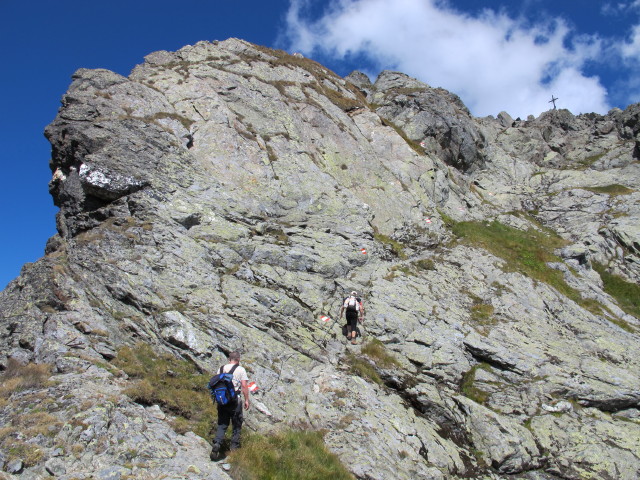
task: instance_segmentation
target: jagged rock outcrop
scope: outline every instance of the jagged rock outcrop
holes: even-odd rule
[[[111,363],[122,347],[142,341],[212,372],[230,350],[241,349],[251,377],[263,387],[246,421],[253,430],[268,432],[294,425],[327,430],[325,441],[359,479],[414,478],[635,479],[640,469],[640,321],[606,292],[595,264],[637,284],[640,279],[638,105],[603,116],[550,111],[533,120],[473,118],[455,95],[394,72],[383,72],[373,84],[356,71],[344,80],[313,61],[232,39],[150,54],[127,78],[105,70],[78,70],[57,117],[45,132],[52,145],[50,190],[59,209],[57,235],[48,241],[45,257],[30,265],[0,294],[2,366],[31,362],[52,365],[51,383],[5,395],[0,403],[2,423],[19,425],[40,399],[50,427],[45,433],[22,439],[40,451],[17,474],[15,460],[3,451],[0,462],[8,478],[160,478],[229,478],[219,465],[210,463],[205,440],[191,433],[176,434],[168,412],[134,403],[127,394],[128,377]],[[560,288],[528,274],[485,246],[456,240],[451,225],[472,219],[477,229],[494,222],[522,231],[555,231],[564,241],[546,267],[567,287]],[[363,340],[379,339],[400,365],[392,368],[371,362],[383,382],[361,377],[348,368],[348,348],[357,354],[361,347],[345,346],[338,323],[324,324],[319,315],[336,316],[345,290],[363,291],[368,311]]]
[[[374,92],[368,94],[367,99],[374,105],[376,110],[382,117],[401,130],[406,137],[422,146],[426,152],[463,171],[471,171],[483,167],[485,162],[485,140],[482,133],[477,127],[469,111],[457,96],[443,89],[432,89],[425,84],[398,72],[382,71],[374,85]]]

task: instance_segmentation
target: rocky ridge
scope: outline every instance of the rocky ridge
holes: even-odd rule
[[[327,431],[325,441],[358,479],[414,478],[635,479],[640,473],[639,320],[604,290],[603,270],[637,285],[640,279],[640,104],[604,115],[575,115],[559,109],[522,121],[502,112],[495,118],[473,118],[458,97],[397,72],[382,72],[375,82],[356,72],[343,79],[311,60],[232,39],[150,54],[127,78],[106,70],[78,70],[47,135],[52,147],[50,191],[58,208],[58,235],[49,240],[44,257],[24,270],[0,295],[2,351],[0,365],[8,372],[18,364],[52,365],[52,376],[47,383],[0,396],[0,415],[4,425],[0,462],[6,478],[230,478],[218,465],[209,462],[206,441],[192,433],[176,434],[169,412],[135,403],[126,393],[128,376],[111,364],[121,347],[142,341],[211,373],[231,350],[240,349],[252,379],[263,386],[247,419],[249,429],[264,433],[298,426]],[[557,237],[556,255],[546,268],[556,273],[562,287],[543,280],[455,232],[460,224]],[[336,316],[345,290],[363,291],[368,311],[363,340],[379,339],[400,365],[389,368],[374,364],[381,384],[350,370],[346,347],[337,322],[322,323],[320,315]],[[41,452],[27,459],[6,447],[17,440]]]

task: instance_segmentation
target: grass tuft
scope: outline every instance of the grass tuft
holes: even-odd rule
[[[578,161],[577,164],[579,170],[585,170],[592,167],[593,165],[606,155],[607,152],[604,152],[590,156]]]
[[[489,321],[494,313],[494,308],[492,305],[484,303],[480,303],[472,305],[471,310],[471,314],[472,320],[481,323],[485,323]]]
[[[433,259],[422,259],[417,261],[416,262],[415,260],[414,265],[420,270],[432,271],[436,269],[435,263]]]
[[[361,351],[362,356],[358,356],[351,352],[347,352],[346,359],[347,364],[351,373],[374,382],[380,386],[383,382],[377,371],[377,368],[386,369],[401,365],[386,349],[383,343],[377,339],[372,339],[362,346]]]
[[[401,259],[405,259],[408,257],[404,251],[404,245],[388,236],[381,234],[376,231],[374,234],[374,239],[390,248],[394,255]]]
[[[191,125],[196,122],[192,120],[180,115],[175,113],[163,112],[158,112],[151,116],[146,118],[151,121],[155,121],[165,119],[170,119],[175,120],[181,123],[185,129],[190,130]]]
[[[7,461],[21,459],[26,467],[31,467],[42,461],[44,457],[44,451],[28,441],[36,437],[51,437],[56,435],[60,430],[62,423],[53,416],[39,408],[20,410],[12,408],[12,414],[6,423],[0,427],[0,451],[4,452]],[[0,377],[0,408],[6,407],[14,393],[20,393],[20,399],[37,398],[36,392],[27,393],[28,390],[42,390],[52,385],[49,379],[51,375],[51,365],[30,363],[25,365],[21,364],[14,359],[9,359],[7,367]],[[44,402],[40,401],[39,406],[43,406]]]
[[[210,376],[198,372],[197,368],[190,362],[178,359],[170,355],[154,352],[151,346],[139,342],[134,348],[126,347],[121,348],[112,363],[126,373],[133,381],[125,391],[135,402],[148,406],[157,404],[166,412],[178,417],[172,424],[178,433],[185,433],[191,431],[206,439],[210,438],[218,414],[206,387]]]
[[[636,192],[629,188],[619,184],[613,184],[611,185],[596,187],[589,187],[584,189],[591,192],[601,194],[606,194],[612,196],[617,196],[626,195]]]
[[[593,263],[593,268],[599,273],[604,285],[604,291],[611,296],[615,298],[622,310],[631,315],[640,319],[640,286],[634,283],[629,282],[619,276],[609,273],[602,264]],[[627,325],[629,331],[634,331],[631,327]]]
[[[328,451],[324,443],[322,435],[318,432],[310,431],[289,431],[270,436],[252,434],[245,439],[242,448],[232,452],[228,458],[232,466],[233,477],[238,480],[353,480],[353,477],[340,462],[337,456]]]
[[[369,360],[360,357],[351,352],[347,352],[346,357],[346,362],[351,373],[374,382],[379,385],[383,383],[373,364]]]
[[[463,395],[479,404],[486,404],[489,398],[489,393],[478,388],[474,385],[476,373],[478,369],[490,370],[490,366],[484,363],[480,363],[471,368],[463,377],[460,389]]]
[[[376,365],[382,368],[391,368],[395,366],[400,366],[400,362],[387,351],[383,343],[379,340],[374,338],[366,343],[361,349],[361,353],[365,355],[375,362]]]
[[[0,427],[0,450],[6,453],[8,461],[21,459],[26,467],[31,467],[42,461],[44,457],[44,451],[29,441],[35,438],[47,437],[52,438],[59,432],[62,426],[62,422],[58,421],[54,416],[42,411],[24,411],[24,413],[14,414],[5,426]]]
[[[323,95],[335,105],[344,111],[349,111],[358,108],[367,108],[367,103],[365,97],[356,87],[347,82],[344,87],[337,86],[343,83],[341,78],[336,74],[317,62],[308,58],[293,55],[281,50],[272,49],[261,46],[256,46],[258,50],[274,58],[269,60],[272,65],[277,66],[281,65],[291,68],[299,67],[307,71],[312,74],[316,82],[305,86],[312,88],[319,94]],[[339,90],[335,90],[327,85],[327,82],[334,83]],[[249,56],[248,60],[251,60],[251,51],[244,54]]]

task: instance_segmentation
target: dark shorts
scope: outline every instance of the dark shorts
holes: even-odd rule
[[[357,327],[357,323],[359,316],[359,312],[355,311],[348,311],[347,309],[346,314],[347,325],[352,328],[352,329]]]

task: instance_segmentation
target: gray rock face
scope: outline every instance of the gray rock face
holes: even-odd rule
[[[245,419],[252,430],[265,433],[301,425],[327,431],[325,443],[359,479],[508,479],[638,478],[640,461],[640,364],[639,321],[607,294],[594,263],[637,284],[640,279],[638,105],[603,116],[551,111],[528,121],[513,120],[505,111],[496,118],[474,119],[455,95],[394,72],[383,72],[374,84],[356,71],[344,80],[315,62],[233,39],[151,54],[126,78],[105,70],[78,70],[47,135],[52,145],[50,190],[58,207],[58,234],[48,242],[45,257],[30,265],[0,295],[0,367],[39,362],[54,366],[50,384],[8,394],[0,403],[0,423],[7,425],[31,415],[36,398],[57,399],[44,405],[51,430],[29,438],[10,431],[5,438],[37,446],[38,456],[16,459],[0,440],[0,462],[5,470],[21,461],[21,478],[229,478],[222,467],[209,461],[207,439],[174,432],[171,412],[137,404],[125,394],[130,381],[109,363],[121,347],[142,341],[213,372],[231,350],[240,349],[252,379],[262,387]],[[495,221],[517,230],[554,231],[566,241],[546,267],[563,278],[568,288],[561,291],[529,276],[480,246],[456,240],[450,225],[471,220],[477,229]],[[354,288],[363,294],[367,308],[362,341],[379,340],[400,366],[392,367],[343,340],[340,321],[322,322],[321,314],[336,319],[344,294]],[[381,379],[379,384],[350,368],[348,350],[371,364]]]
[[[485,162],[485,140],[483,134],[479,131],[468,110],[457,96],[442,89],[432,89],[427,85],[401,73],[385,71],[380,74],[374,85],[374,92],[368,95],[368,101],[375,105],[375,110],[382,118],[401,129],[409,139],[419,144],[427,154],[437,156],[446,163],[464,171],[472,171],[482,167]]]

